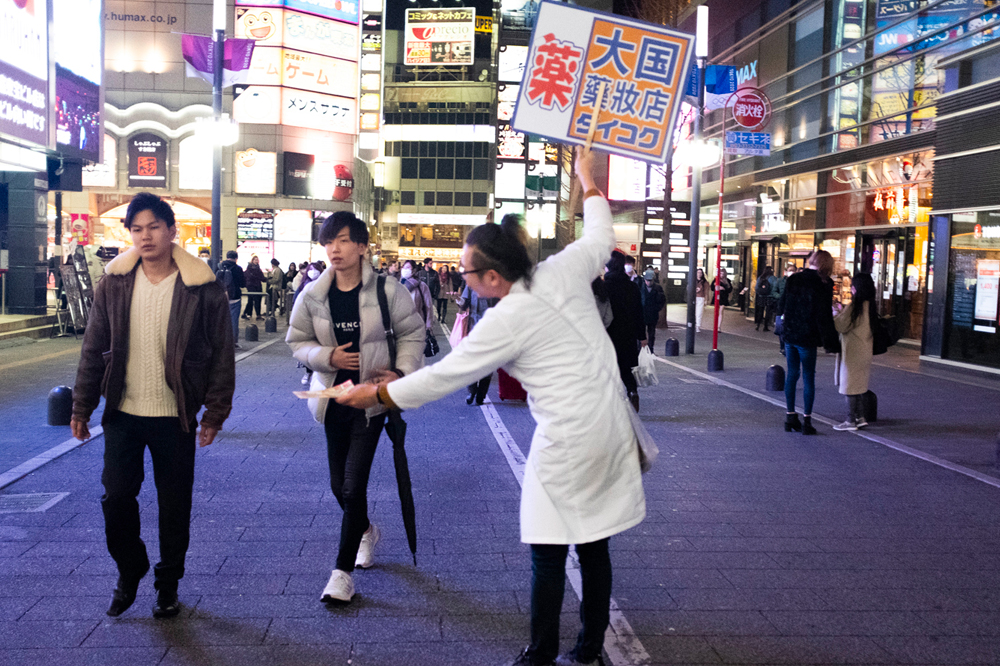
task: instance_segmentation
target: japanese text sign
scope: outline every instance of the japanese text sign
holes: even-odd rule
[[[692,36],[660,26],[572,6],[547,1],[541,3],[512,125],[517,131],[544,136],[556,142],[583,145],[586,141],[600,83],[606,83],[608,89],[598,121],[592,147],[623,156],[654,162],[665,161],[689,70],[694,40]]]
[[[732,155],[749,155],[770,156],[771,137],[771,133],[745,132],[726,131],[725,153]]]
[[[456,8],[452,9],[407,9],[404,37],[405,65],[471,65],[473,61],[475,28],[475,10],[471,8]]]

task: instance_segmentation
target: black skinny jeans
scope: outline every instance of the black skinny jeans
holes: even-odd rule
[[[551,662],[558,655],[559,635],[559,624],[566,582],[565,563],[568,552],[568,545],[544,545],[532,544],[531,642],[528,648],[528,655],[532,662],[542,664]],[[580,562],[583,592],[580,610],[582,626],[572,653],[577,661],[585,663],[596,660],[603,648],[605,632],[609,624],[612,581],[612,569],[608,550],[609,538],[574,546]]]
[[[340,405],[331,400],[327,409],[324,421],[332,491],[343,511],[339,548],[335,568],[349,573],[353,571],[362,536],[370,525],[367,503],[367,490],[370,473],[376,449],[386,418],[385,413],[367,421],[365,411]]]
[[[245,317],[249,317],[255,309],[256,312],[256,316],[261,318],[261,303],[263,296],[261,295],[253,295],[247,294],[247,303],[243,315]]]
[[[439,322],[444,322],[447,315],[448,298],[439,298],[436,300],[437,308],[437,317]]]
[[[492,377],[492,373],[478,381],[468,385],[467,389],[468,389],[470,396],[474,396],[477,402],[482,403],[487,396]]]
[[[145,545],[140,536],[140,513],[136,499],[144,479],[144,451],[147,446],[151,454],[159,513],[160,562],[154,568],[156,589],[176,590],[184,571],[185,558],[189,543],[197,423],[193,422],[186,433],[182,431],[178,417],[141,417],[115,411],[108,419],[104,427],[105,450],[102,477],[105,493],[101,499],[108,551],[117,565],[121,578],[131,582],[137,582],[148,569],[149,561]]]
[[[645,324],[646,332],[646,338],[648,346],[651,352],[655,352],[655,343],[657,323],[651,324]]]

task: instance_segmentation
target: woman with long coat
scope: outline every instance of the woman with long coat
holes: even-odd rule
[[[582,627],[574,648],[559,663],[598,664],[608,623],[612,576],[608,538],[640,523],[646,514],[636,438],[629,413],[630,407],[620,384],[614,350],[597,310],[590,284],[615,245],[610,206],[593,182],[591,153],[577,157],[577,171],[584,190],[584,236],[534,268],[526,248],[524,232],[515,216],[505,216],[501,225],[485,224],[472,230],[467,237],[462,262],[467,285],[482,297],[500,299],[458,347],[440,361],[392,382],[357,387],[337,400],[359,408],[381,403],[391,408],[412,409],[441,398],[500,366],[521,383],[530,395],[528,405],[537,424],[525,465],[520,513],[521,541],[532,546],[531,645],[512,663],[551,665],[558,653],[560,615],[565,585],[565,564],[569,545],[575,544],[583,578]]]
[[[264,274],[260,266],[258,257],[254,254],[244,273],[247,292],[247,304],[243,314],[243,319],[249,319],[253,311],[256,310],[257,320],[262,320],[261,313],[261,301],[264,296],[260,293],[255,295],[248,292],[262,292],[262,286],[266,279]]]
[[[868,390],[873,356],[873,332],[877,315],[875,304],[875,286],[870,274],[857,273],[852,281],[851,290],[853,295],[851,305],[843,309],[833,320],[840,337],[841,351],[837,358],[837,380],[840,394],[846,396],[848,405],[848,419],[833,428],[839,431],[852,431],[869,425],[864,417],[863,396]]]

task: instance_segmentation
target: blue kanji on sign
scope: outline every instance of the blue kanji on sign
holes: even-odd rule
[[[662,89],[655,88],[645,91],[639,116],[643,120],[661,123],[666,121],[666,113],[669,109],[672,96]]]
[[[610,89],[612,85],[612,80],[610,77],[594,74],[588,74],[584,82],[584,88],[581,94],[580,105],[594,107],[596,104],[596,99],[599,87],[602,82],[606,84],[607,88]],[[609,96],[606,91],[602,108],[607,108]]]
[[[615,83],[608,108],[614,113],[622,115],[629,114],[627,115],[638,116],[638,103],[640,98],[640,94],[634,81],[620,80]]]
[[[677,61],[679,48],[677,44],[660,40],[650,36],[643,36],[635,74],[635,80],[648,80],[667,86],[672,86],[676,61]]]
[[[600,36],[595,39],[596,44],[607,47],[607,49],[603,55],[589,64],[593,70],[598,70],[611,61],[619,74],[623,76],[628,74],[629,70],[622,60],[619,51],[634,52],[636,48],[635,44],[622,39],[623,32],[620,28],[616,28],[611,37],[604,37]]]

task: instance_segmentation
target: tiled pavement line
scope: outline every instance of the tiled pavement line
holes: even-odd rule
[[[874,435],[864,430],[844,431],[857,436],[951,471],[958,473],[996,488],[1000,488],[1000,479],[978,472],[974,470],[913,448],[886,438]],[[710,374],[698,371],[654,355],[656,361],[684,371],[724,387],[729,388],[785,409],[786,405],[784,401],[746,388],[719,378]],[[811,417],[819,422],[832,427],[838,423],[834,420],[814,413]]]
[[[82,441],[72,438],[65,441],[5,472],[0,475],[0,490],[14,483],[48,463],[71,451],[92,441],[103,435],[103,427],[97,426],[91,430],[91,437]],[[239,354],[235,357],[236,363],[248,357],[279,341],[283,341],[283,337],[275,339],[259,345],[250,350]],[[50,356],[57,356],[66,352],[60,352]]]

